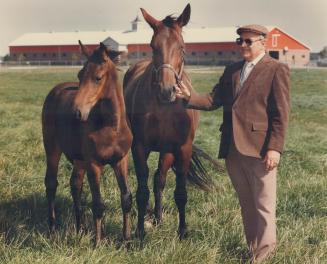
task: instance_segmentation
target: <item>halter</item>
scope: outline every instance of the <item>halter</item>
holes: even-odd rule
[[[168,69],[173,72],[176,80],[176,84],[179,85],[180,85],[182,81],[182,77],[184,66],[184,57],[183,55],[185,51],[184,52],[184,48],[182,51],[182,64],[179,73],[177,72],[171,64],[167,64],[167,63],[160,65],[157,69],[153,64],[153,68],[155,75],[155,79],[157,83],[159,83],[158,80],[159,80],[158,75],[160,70],[164,68]]]

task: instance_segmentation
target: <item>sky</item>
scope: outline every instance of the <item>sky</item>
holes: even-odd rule
[[[126,30],[132,28],[130,23],[140,12],[140,7],[144,8],[153,16],[158,19],[162,19],[167,15],[172,14],[179,15],[187,4],[191,3],[191,18],[187,27],[193,28],[206,27],[225,27],[256,23],[269,26],[276,26],[310,47],[313,52],[320,51],[327,43],[327,0],[226,0],[117,0],[0,0],[0,56],[9,53],[9,43],[25,33],[45,32],[54,31],[58,32],[81,31]]]

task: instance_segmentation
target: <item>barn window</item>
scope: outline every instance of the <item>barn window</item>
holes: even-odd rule
[[[63,53],[62,56],[65,57],[68,55],[65,53]]]
[[[277,47],[278,45],[278,37],[280,37],[280,34],[273,34],[272,37],[272,47]]]
[[[13,56],[16,57],[16,54],[14,52]]]
[[[46,53],[43,53],[43,57],[46,57]]]
[[[204,55],[207,56],[208,54],[208,52],[204,52]]]
[[[194,56],[196,55],[196,52],[193,52],[191,53],[193,57]]]
[[[56,57],[56,54],[54,53],[53,52],[52,57]]]
[[[36,58],[37,56],[36,52],[35,54],[34,52],[33,57]]]
[[[220,51],[216,53],[219,55],[220,56],[224,53]]]
[[[144,57],[148,54],[145,52],[142,53],[143,57]]]
[[[234,55],[237,53],[234,51],[231,52],[233,56]]]

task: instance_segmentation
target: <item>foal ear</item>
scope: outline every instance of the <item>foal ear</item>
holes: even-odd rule
[[[108,56],[111,60],[110,55],[110,50],[105,46],[107,45],[104,45],[101,41],[100,43],[100,50],[102,53],[103,60],[106,61],[108,60]]]
[[[181,28],[182,27],[184,26],[189,22],[190,18],[191,10],[190,4],[187,4],[187,5],[184,9],[181,15],[178,17],[177,22]]]
[[[84,54],[88,60],[89,56],[90,58],[90,53],[87,48],[83,45],[81,41],[80,40],[78,41],[81,49],[82,54]]]
[[[142,8],[140,8],[143,16],[146,21],[151,27],[154,31],[156,29],[159,22],[158,20],[153,17],[148,13],[147,12],[147,11]]]
[[[107,55],[109,51],[107,47],[101,42],[100,43],[100,47],[101,51],[105,52]]]

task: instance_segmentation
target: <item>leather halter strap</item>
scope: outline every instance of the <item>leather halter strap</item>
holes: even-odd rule
[[[160,65],[157,69],[154,65],[155,79],[158,80],[158,75],[160,70],[164,68],[166,68],[173,72],[176,80],[177,84],[180,84],[182,80],[182,76],[184,67],[184,61],[183,59],[182,64],[179,73],[177,73],[177,72],[171,64],[164,64]]]

